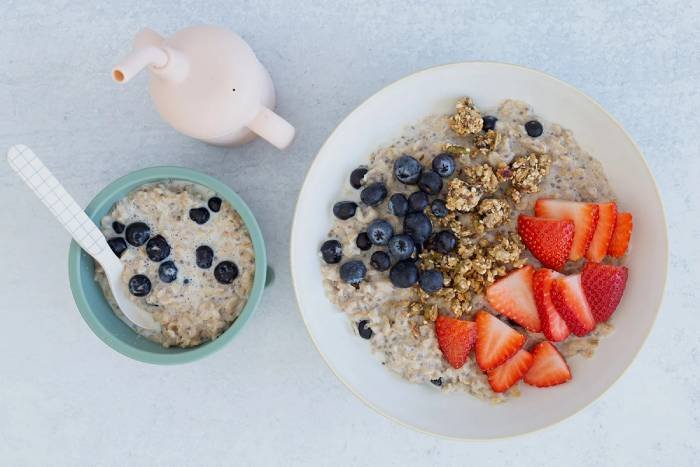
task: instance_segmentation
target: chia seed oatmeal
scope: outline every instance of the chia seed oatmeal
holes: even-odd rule
[[[368,340],[375,355],[389,369],[412,383],[431,384],[443,391],[461,390],[488,401],[499,402],[520,394],[517,384],[505,392],[494,392],[474,358],[470,358],[459,368],[451,367],[440,348],[434,324],[438,315],[469,320],[480,310],[486,310],[527,337],[526,348],[546,338],[541,333],[531,332],[494,310],[485,297],[485,289],[511,271],[530,263],[537,268],[541,263],[528,251],[518,234],[518,215],[533,216],[534,203],[542,197],[599,204],[616,199],[600,163],[579,146],[571,131],[537,116],[527,103],[505,99],[497,109],[478,109],[468,97],[459,101],[454,115],[432,115],[408,127],[400,137],[371,154],[363,170],[353,172],[350,183],[337,198],[357,204],[338,211],[323,248],[321,265],[324,287],[330,300],[347,315],[352,331]],[[399,193],[430,220],[432,232],[449,231],[443,237],[432,235],[411,257],[421,276],[420,286],[413,271],[409,286],[394,285],[406,277],[378,265],[385,249],[395,265],[398,257],[383,241],[404,231],[418,229],[402,218],[409,211]],[[601,321],[587,336],[571,336],[555,345],[565,358],[591,357],[601,337],[611,333],[613,326]],[[427,171],[444,171],[441,181],[421,176],[420,182],[403,183],[396,178],[410,175],[411,161],[406,162],[406,171],[396,176],[397,161],[405,155],[411,155]],[[442,283],[429,293],[422,277],[427,269],[441,272]],[[449,154],[454,162],[453,171],[433,161],[437,154]],[[573,274],[582,270],[584,260],[570,261],[560,273]],[[441,242],[457,239],[457,244],[445,248]],[[372,222],[379,219],[387,221],[390,227]],[[371,242],[357,236],[367,231]],[[430,194],[410,197],[419,190]],[[374,185],[384,185],[384,192],[378,191]]]

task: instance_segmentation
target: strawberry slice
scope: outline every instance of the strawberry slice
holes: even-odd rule
[[[570,260],[575,261],[583,257],[587,250],[595,231],[598,218],[598,206],[593,203],[577,202],[553,199],[539,199],[535,205],[535,212],[536,216],[541,217],[559,219],[569,219],[573,221],[575,226],[573,243],[569,257]]]
[[[574,238],[574,221],[567,219],[551,219],[521,215],[518,219],[518,232],[525,245],[530,251],[545,267],[561,270],[569,258]]]
[[[585,297],[582,287],[580,273],[555,280],[552,285],[550,294],[553,303],[558,313],[562,317],[573,334],[580,336],[586,335],[594,329],[596,322],[593,316],[589,305]]]
[[[486,295],[488,301],[495,310],[513,320],[531,332],[539,332],[541,327],[532,289],[532,276],[535,269],[529,265],[513,271],[487,288]]]
[[[568,381],[572,378],[570,370],[564,358],[552,343],[544,341],[535,346],[532,351],[533,359],[532,365],[525,375],[524,380],[527,384],[538,387],[548,387],[561,384]]]
[[[631,213],[626,212],[618,214],[615,226],[610,243],[608,247],[608,255],[618,258],[623,257],[626,253],[633,229],[633,218]]]
[[[617,207],[615,202],[598,204],[599,215],[597,225],[590,244],[586,253],[586,257],[589,261],[600,262],[606,256],[616,223],[617,215]]]
[[[622,267],[592,263],[587,263],[584,268],[581,274],[581,282],[584,294],[589,305],[593,316],[596,321],[601,322],[607,321],[616,309],[621,299],[625,289],[628,275],[628,268]]]
[[[487,372],[489,383],[494,392],[500,393],[505,391],[511,387],[521,379],[531,366],[533,359],[532,355],[524,349],[520,349],[515,355],[499,366]]]
[[[563,275],[549,269],[540,269],[535,272],[533,276],[533,288],[535,300],[541,324],[542,331],[546,338],[551,341],[558,342],[563,340],[570,335],[570,331],[568,327],[557,311],[552,301],[550,292],[554,280],[563,278]]]
[[[453,368],[458,369],[464,365],[476,340],[476,325],[474,322],[457,319],[439,315],[435,323],[435,330],[439,346],[445,358]]]
[[[514,355],[524,344],[525,340],[525,336],[517,332],[494,316],[484,311],[479,311],[476,316],[477,337],[476,342],[476,359],[479,366],[483,371],[488,371],[500,365]]]

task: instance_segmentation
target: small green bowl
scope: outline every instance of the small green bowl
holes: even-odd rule
[[[201,185],[215,192],[239,213],[245,224],[252,240],[255,257],[255,272],[253,286],[246,304],[236,321],[215,340],[192,348],[166,348],[137,334],[115,315],[94,278],[94,260],[78,246],[76,242],[72,242],[69,252],[69,276],[72,293],[81,315],[95,334],[104,342],[119,353],[139,361],[154,364],[178,364],[190,362],[207,356],[220,349],[232,341],[259,304],[266,281],[273,278],[268,270],[265,246],[261,231],[251,211],[245,203],[233,190],[217,179],[189,169],[176,167],[154,167],[136,171],[114,181],[101,191],[88,205],[85,212],[97,225],[117,201],[144,184],[162,181],[183,181]]]

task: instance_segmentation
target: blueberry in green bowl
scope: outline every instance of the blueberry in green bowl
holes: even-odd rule
[[[203,358],[230,343],[259,304],[263,290],[273,276],[268,268],[263,236],[253,214],[241,198],[229,187],[215,178],[186,168],[170,167],[153,167],[133,172],[111,183],[92,200],[85,211],[107,236],[111,247],[124,263],[123,285],[131,292],[132,299],[152,313],[161,324],[161,333],[149,334],[125,322],[101,277],[102,273],[91,257],[73,241],[69,251],[69,277],[72,293],[80,313],[92,331],[106,344],[121,354],[139,361],[155,364],[180,364]]]

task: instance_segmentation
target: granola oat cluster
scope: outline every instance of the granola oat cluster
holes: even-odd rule
[[[483,120],[480,113],[470,98],[466,97],[457,102],[456,107],[456,112],[450,119],[450,128],[456,133],[461,136],[465,136],[477,133],[481,131],[483,126]]]
[[[503,230],[513,211],[511,204],[517,204],[524,194],[536,193],[541,183],[550,170],[551,159],[547,154],[531,153],[515,157],[510,164],[502,163],[495,167],[486,162],[476,163],[472,160],[497,150],[501,140],[500,134],[494,130],[482,131],[483,121],[480,113],[470,98],[463,98],[456,104],[456,113],[449,118],[450,128],[459,136],[471,138],[472,147],[449,144],[444,146],[445,151],[457,156],[462,168],[456,177],[447,184],[446,205],[449,212],[447,216],[440,218],[431,217],[435,225],[451,230],[459,240],[456,251],[446,254],[431,250],[420,254],[420,267],[424,269],[438,269],[443,273],[444,287],[437,294],[429,295],[418,288],[419,300],[408,305],[411,314],[422,314],[427,321],[435,321],[439,308],[447,308],[455,317],[472,312],[472,299],[481,293],[499,277],[504,275],[510,270],[524,265],[526,260],[520,257],[524,247],[517,233]]]

